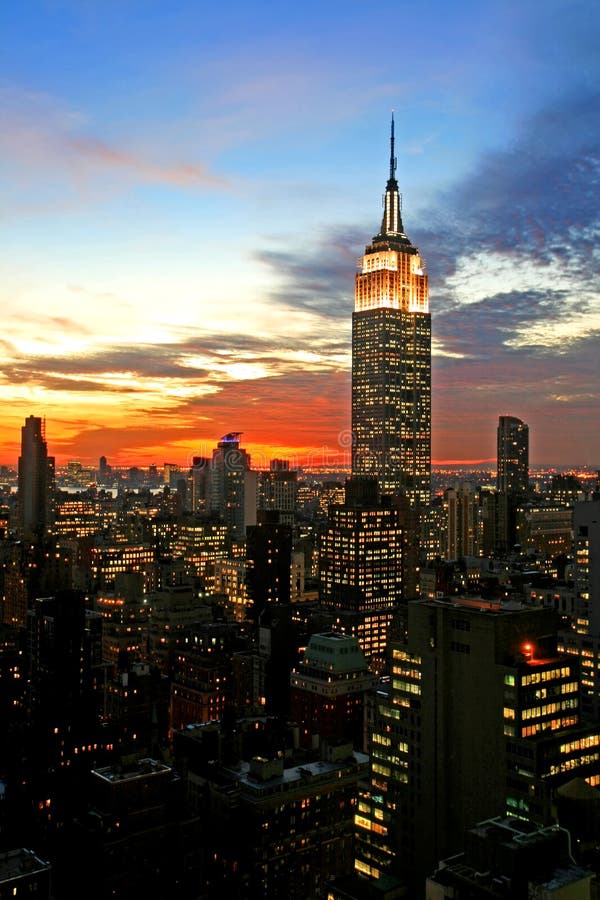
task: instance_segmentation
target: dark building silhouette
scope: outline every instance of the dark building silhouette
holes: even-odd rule
[[[206,746],[191,747],[192,739],[183,735],[178,747],[178,754],[186,769],[189,788],[202,812],[206,828],[204,843],[206,859],[203,897],[225,896],[230,900],[254,900],[258,898],[296,898],[300,900],[316,900],[323,897],[325,881],[352,870],[353,825],[358,780],[367,773],[367,755],[352,750],[351,743],[331,742],[322,747],[320,756],[294,761],[283,748],[247,759],[216,763],[220,735],[214,730]]]
[[[557,616],[555,610],[464,599],[409,602],[407,636],[390,642],[391,680],[386,691],[382,687],[370,733],[371,785],[359,801],[357,871],[376,880],[384,874],[392,874],[409,885],[411,898],[422,896],[424,880],[439,860],[461,850],[464,831],[482,819],[508,813],[545,825],[553,824],[556,789],[577,774],[593,781],[600,778],[600,737],[596,726],[582,723],[579,700],[579,667],[576,659],[556,653]]]
[[[529,495],[529,427],[518,418],[510,416],[500,416],[497,432],[497,489],[499,497],[497,512],[497,546],[502,551],[510,550],[517,540],[516,519],[516,508]]]
[[[18,461],[18,524],[20,533],[29,538],[43,536],[52,525],[54,514],[55,492],[55,470],[54,457],[48,457],[45,435],[45,422],[41,418],[29,416],[22,428],[21,447],[21,454]]]
[[[0,900],[14,900],[14,898],[26,897],[32,900],[51,900],[51,865],[29,849],[19,848],[0,852]]]
[[[101,666],[101,618],[96,614],[87,612],[83,592],[71,590],[59,592],[54,596],[36,599],[28,615],[28,644],[30,671],[31,710],[35,720],[52,725],[53,729],[60,724],[72,730],[93,719],[96,711],[94,701],[97,674]]]
[[[570,897],[591,898],[590,890],[593,872],[573,864],[569,835],[565,830],[554,827],[539,828],[523,820],[497,817],[477,824],[466,833],[464,853],[443,861],[437,872],[427,881],[427,897],[433,900],[488,900],[492,898],[510,898],[514,900],[529,900],[536,897],[550,898]]]
[[[247,571],[246,580],[248,596],[252,602],[252,616],[256,620],[268,602],[286,604],[290,602],[292,538],[292,528],[288,525],[280,524],[278,511],[264,511],[259,514],[259,523],[247,528],[246,552],[247,556]]]
[[[189,815],[184,799],[182,781],[172,768],[152,758],[141,758],[122,764],[98,768],[91,771],[85,793],[86,810],[77,817],[68,831],[71,860],[69,878],[63,882],[61,897],[78,898],[83,895],[92,900],[105,900],[109,898],[172,897],[191,897],[200,878],[200,841],[198,821]]]

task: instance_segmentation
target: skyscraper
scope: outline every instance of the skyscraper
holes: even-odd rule
[[[53,523],[55,490],[54,489],[54,457],[48,457],[44,423],[40,417],[29,416],[22,428],[21,453],[18,462],[18,522],[20,533],[28,537],[42,536]]]
[[[561,633],[559,645],[565,652],[579,657],[582,671],[582,708],[597,721],[600,717],[600,497],[592,500],[577,502],[574,507],[574,551],[575,563],[576,615],[569,628]]]
[[[553,610],[463,598],[409,602],[405,635],[390,641],[391,681],[379,689],[370,730],[371,786],[358,800],[356,871],[377,880],[390,873],[409,883],[411,899],[422,897],[424,881],[439,860],[462,849],[465,830],[488,816],[510,814],[549,826],[555,815],[554,790],[573,777],[581,777],[596,785],[600,776],[598,724],[584,723],[580,715],[578,661],[555,652],[557,616]]]
[[[522,420],[511,416],[500,416],[497,433],[497,489],[499,496],[497,515],[497,540],[498,548],[507,551],[516,543],[516,507],[529,493],[529,427]]]
[[[528,425],[518,418],[510,416],[500,416],[497,434],[497,487],[498,491],[521,498],[527,495],[529,487],[529,430]]]
[[[356,279],[352,334],[352,390],[353,474],[368,474],[377,476],[382,493],[404,493],[413,506],[427,505],[430,499],[431,391],[431,323],[428,299],[428,283],[423,260],[404,232],[394,153],[394,121],[392,116],[390,170],[384,200],[384,212],[380,231],[366,248]]]
[[[400,511],[387,497],[385,503],[378,501],[378,480],[371,476],[354,476],[346,481],[345,504],[332,504],[329,509],[327,525],[321,536],[319,555],[320,600],[323,605],[339,615],[335,628],[357,636],[362,651],[374,670],[380,670],[384,664],[387,635],[395,610],[403,599],[403,534]]]
[[[222,437],[212,455],[211,470],[211,510],[219,515],[226,525],[231,536],[238,541],[245,538],[246,526],[256,524],[257,490],[257,472],[250,470],[250,456],[240,445],[241,432],[231,432]]]

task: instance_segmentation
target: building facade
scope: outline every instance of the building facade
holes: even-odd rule
[[[378,487],[376,478],[365,476],[356,476],[349,479],[346,485],[346,499],[344,504],[334,504],[330,507],[327,525],[322,534],[319,553],[320,599],[322,604],[339,614],[334,624],[336,629],[356,636],[367,659],[376,670],[380,668],[378,662],[384,658],[388,631],[394,611],[403,598],[403,557],[404,541],[399,510],[390,503],[384,506],[378,499]]]
[[[390,643],[391,683],[378,696],[370,732],[371,786],[358,798],[356,871],[377,881],[390,872],[408,886],[414,898],[422,896],[424,882],[439,860],[461,850],[465,830],[484,818],[508,813],[546,826],[555,822],[555,791],[570,778],[581,777],[594,787],[600,774],[600,738],[598,726],[581,722],[578,661],[556,652],[556,615],[553,610],[495,603],[477,599],[441,599],[408,604],[407,637]]]
[[[560,646],[566,652],[579,658],[582,676],[582,703],[585,711],[597,721],[600,715],[600,499],[575,503],[574,511],[575,596],[575,612],[570,629],[565,629],[560,636]]]

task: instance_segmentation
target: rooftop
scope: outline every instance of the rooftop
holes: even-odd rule
[[[150,776],[163,774],[173,771],[170,767],[153,759],[148,758],[144,758],[126,766],[110,766],[92,770],[93,774],[107,782],[112,784],[125,782],[140,778],[146,778]]]
[[[352,636],[331,631],[323,633],[312,635],[306,648],[300,667],[309,667],[313,669],[318,669],[335,674],[342,674],[353,671],[362,670],[367,670],[367,664],[357,638]]]
[[[50,864],[42,860],[31,850],[23,848],[13,850],[0,852],[0,883],[4,883],[24,876],[31,873],[46,871],[50,870]]]
[[[239,786],[245,791],[256,796],[287,791],[308,784],[328,781],[343,769],[366,768],[369,760],[368,755],[353,750],[345,760],[305,762],[300,765],[287,768],[279,768],[278,773],[261,780],[252,773],[250,763],[242,763],[239,770],[230,774],[235,774]],[[269,761],[265,760],[263,761],[268,767]],[[270,772],[277,769],[269,769]]]

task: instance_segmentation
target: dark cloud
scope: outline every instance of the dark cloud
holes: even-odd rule
[[[271,299],[293,309],[302,309],[330,317],[348,319],[353,289],[353,273],[364,244],[364,237],[358,230],[352,231],[344,230],[324,238],[305,251],[266,250],[256,254],[255,258],[270,268],[281,285],[269,295]]]
[[[455,273],[458,260],[483,252],[496,252],[526,258],[533,264],[544,265],[554,262],[578,265],[580,277],[590,280],[597,272],[596,241],[592,238],[600,223],[597,199],[600,183],[600,94],[588,92],[577,96],[565,96],[527,121],[514,145],[501,152],[490,152],[481,159],[475,171],[437,199],[435,207],[420,214],[420,220],[428,223],[415,229],[413,238],[426,252],[429,273],[435,287]]]
[[[455,273],[457,261],[477,253],[494,251],[525,256],[533,263],[546,264],[555,260],[594,260],[597,246],[593,233],[586,232],[599,226],[598,195],[600,184],[600,94],[590,92],[575,97],[565,96],[524,123],[520,134],[509,149],[484,154],[473,172],[435,199],[433,206],[419,212],[416,226],[410,229],[410,236],[426,255],[429,273],[436,291],[443,287],[445,279]],[[348,314],[348,296],[352,293],[351,262],[357,260],[370,236],[358,227],[319,237],[313,248],[302,252],[266,251],[258,257],[285,279],[275,298],[281,302],[339,316]]]
[[[503,342],[517,331],[521,332],[540,319],[547,323],[560,321],[564,314],[566,298],[564,291],[546,292],[531,291],[515,291],[496,294],[483,300],[439,313],[435,319],[435,339],[442,343],[446,352],[464,355],[470,359],[479,358],[490,362],[490,354],[501,355],[508,351]],[[526,352],[530,355],[529,347]]]

